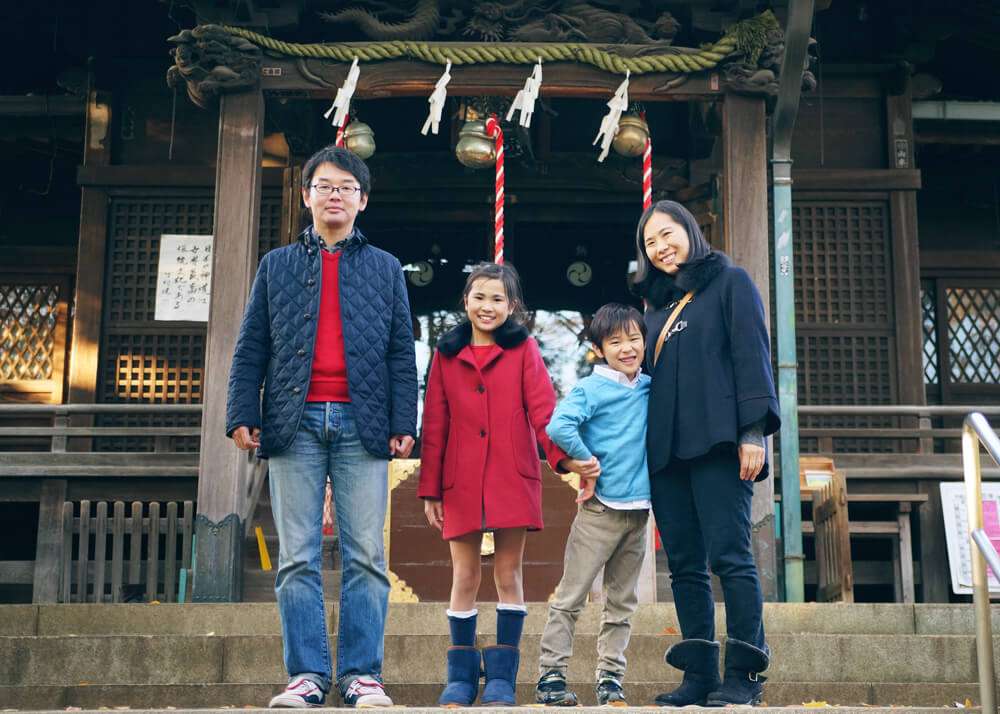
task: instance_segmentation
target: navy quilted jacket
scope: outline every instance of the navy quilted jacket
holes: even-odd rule
[[[299,426],[310,382],[321,290],[321,260],[319,239],[310,228],[294,244],[270,251],[262,258],[250,295],[234,353],[228,387],[226,435],[240,426],[261,427],[261,457],[277,454],[290,447]],[[369,244],[357,228],[343,249],[339,271],[339,288],[349,390],[362,443],[370,454],[389,459],[389,435],[416,435],[417,383],[411,316],[402,268],[394,256]],[[262,403],[260,397],[261,385],[265,388]]]

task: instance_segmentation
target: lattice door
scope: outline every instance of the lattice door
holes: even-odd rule
[[[102,402],[201,403],[206,328],[204,323],[154,321],[160,235],[164,234],[209,235],[213,229],[213,195],[211,190],[174,190],[160,189],[137,194],[113,195],[109,210],[109,226],[101,352],[101,374],[99,398]],[[282,204],[280,192],[270,191],[262,196],[258,249],[260,256],[281,242]],[[113,438],[100,440],[100,449],[135,451],[153,450],[152,439]],[[185,426],[197,423],[197,417],[178,415],[158,418],[156,424],[164,426]],[[102,417],[102,423],[139,425],[141,417],[127,416]],[[197,451],[198,438],[178,439],[177,450]]]
[[[898,396],[896,365],[890,220],[887,201],[819,200],[797,194],[792,206],[793,232],[795,239],[795,297],[799,392],[801,404],[893,404]],[[833,443],[834,451],[894,451],[899,445],[884,440],[842,439]],[[831,417],[803,417],[802,427],[891,426],[888,420],[873,418],[860,425],[857,417],[849,417],[850,423]],[[803,439],[802,451],[827,451],[816,439]]]

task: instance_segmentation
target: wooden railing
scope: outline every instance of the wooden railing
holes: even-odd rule
[[[64,502],[62,538],[63,542],[59,601],[64,603],[152,601],[171,602],[185,599],[187,578],[180,573],[191,568],[193,536],[194,507],[192,501],[143,504],[137,501],[130,504],[126,516],[126,503],[99,501],[94,508],[88,499],[78,503]]]
[[[33,583],[35,602],[52,602],[65,592],[65,566],[71,557],[64,546],[64,508],[91,498],[111,503],[118,498],[147,502],[173,499],[157,493],[161,487],[168,494],[177,478],[196,480],[199,472],[199,453],[189,445],[200,435],[201,405],[96,404],[86,405],[0,404],[0,499],[39,502],[39,523],[35,562],[0,562],[0,581]],[[243,464],[241,507],[238,512],[249,536],[253,516],[266,476],[266,462],[248,454]],[[102,417],[128,417],[145,424],[93,425]],[[137,478],[142,484],[142,497],[123,493],[125,482],[135,485]],[[181,415],[191,422],[183,426],[157,425]],[[101,450],[109,439],[120,440],[109,450]],[[85,588],[89,570],[83,571]],[[77,528],[82,523],[76,515]]]
[[[841,448],[841,442],[848,440],[864,440],[884,445],[883,453],[894,452],[915,454],[958,453],[962,432],[962,420],[970,411],[977,411],[986,415],[1000,415],[1000,405],[988,406],[822,405],[800,405],[798,412],[803,425],[800,429],[800,440],[815,439],[817,448],[803,450],[826,454],[838,452],[863,451]],[[808,426],[809,417],[824,417],[843,422],[838,426]],[[880,419],[892,422],[892,426],[872,426],[865,422]],[[906,448],[890,448],[899,444]],[[953,422],[953,427],[946,423]]]

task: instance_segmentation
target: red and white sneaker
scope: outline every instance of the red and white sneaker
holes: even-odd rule
[[[322,706],[325,700],[325,694],[314,682],[303,677],[291,681],[283,692],[270,700],[269,708],[309,708]]]
[[[367,676],[363,676],[353,679],[343,695],[344,704],[349,707],[362,708],[373,708],[392,707],[393,703],[390,697],[386,694],[382,683],[373,677]]]

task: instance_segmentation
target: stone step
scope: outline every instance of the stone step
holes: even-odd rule
[[[195,634],[238,635],[279,634],[281,630],[276,605],[272,602],[220,604],[48,605],[0,605],[0,636],[128,634]],[[766,603],[763,612],[768,636],[789,633],[846,634],[897,634],[974,635],[974,613],[971,605],[823,604]],[[386,634],[445,635],[448,631],[444,603],[390,604]],[[673,604],[641,605],[632,620],[633,634],[675,634],[680,631]],[[590,604],[581,613],[576,630],[581,634],[596,634],[600,626],[600,604]],[[540,635],[546,620],[547,604],[533,603],[529,604],[524,633]],[[481,605],[478,626],[480,634],[493,633],[495,626],[495,608],[490,604]],[[273,589],[274,573],[257,571],[250,579],[251,587]],[[336,632],[335,600],[327,599],[328,621],[331,632]],[[337,593],[339,578],[332,574],[327,579],[327,596]],[[725,632],[724,607],[716,607],[717,632]],[[993,607],[993,630],[1000,633],[1000,606]]]
[[[281,637],[277,635],[103,635],[0,637],[0,683],[21,686],[100,684],[183,684],[281,682],[284,678]],[[807,633],[770,635],[773,663],[768,675],[772,682],[911,682],[964,683],[978,680],[974,637],[965,635],[835,635]],[[413,684],[442,682],[445,675],[445,652],[450,642],[447,635],[389,635],[385,639],[384,677],[387,683]],[[679,672],[663,664],[663,652],[679,639],[679,635],[633,635],[628,651],[628,676],[631,681],[660,682],[677,681]],[[596,669],[596,635],[578,634],[575,645],[576,656],[569,662],[568,675],[572,681],[589,681]],[[526,635],[522,642],[522,663],[518,681],[533,682],[537,675],[539,635]],[[1000,638],[994,638],[994,658],[1000,650]]]
[[[88,709],[127,707],[133,710],[173,708],[236,707],[260,707],[283,687],[283,682],[269,683],[160,685],[0,686],[0,709],[40,710],[73,707]],[[880,711],[876,707],[898,707],[892,711],[897,713],[902,702],[910,712],[915,707],[953,707],[955,702],[963,703],[968,699],[978,704],[979,691],[976,683],[935,684],[931,683],[819,683],[801,682],[769,683],[765,687],[766,701],[772,706],[791,707],[781,712],[797,711],[805,702],[824,701],[833,706],[865,707],[864,712]],[[411,707],[434,707],[442,688],[441,683],[388,686],[388,691],[396,704]],[[668,689],[669,685],[645,682],[626,682],[626,693],[634,706],[650,705],[658,693]],[[595,704],[592,682],[570,682],[586,707]],[[524,683],[517,686],[518,701],[524,703],[534,702],[533,684]],[[337,707],[341,702],[335,697],[328,703]]]
[[[899,714],[903,711],[915,714],[939,714],[955,710],[949,707],[906,707],[904,711],[898,707],[849,706],[836,708],[837,714]],[[226,708],[207,709],[159,708],[130,710],[134,714],[232,714],[232,709]],[[757,714],[814,714],[817,709],[803,706],[778,707],[771,706],[763,706],[752,709]],[[475,708],[478,714],[537,714],[539,707],[522,705],[517,707],[507,707],[499,708],[489,707]],[[409,708],[410,714],[451,714],[456,710],[427,706]],[[622,714],[649,714],[649,707],[633,706],[613,710]],[[581,707],[572,710],[580,714],[607,714],[608,708],[592,707]],[[684,712],[701,712],[705,714],[718,713],[718,709],[695,707],[684,708]],[[260,708],[245,707],[241,711],[247,714],[265,714],[274,710]],[[369,709],[370,712],[398,712],[400,706],[387,709]],[[107,714],[102,710],[80,710],[79,714]],[[977,712],[981,711],[976,707],[966,711]],[[61,710],[51,714],[64,714]]]
[[[252,567],[244,569],[243,597],[244,603],[269,603],[277,618],[276,597],[274,589],[276,573],[276,568],[269,571],[263,571],[259,569],[259,564],[255,563]],[[339,570],[323,570],[322,573],[324,590],[326,597],[334,602],[339,598],[341,578]],[[330,560],[324,560],[328,565]],[[276,548],[272,550],[276,553]]]

